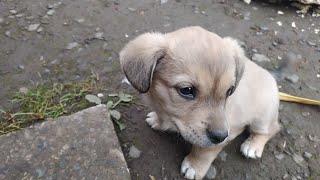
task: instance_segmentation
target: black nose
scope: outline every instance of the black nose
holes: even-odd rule
[[[213,131],[207,130],[206,132],[208,137],[212,143],[217,144],[222,142],[227,138],[228,134],[228,132],[226,131]]]

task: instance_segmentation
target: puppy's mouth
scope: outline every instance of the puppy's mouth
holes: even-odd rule
[[[207,147],[211,147],[217,145],[222,144],[226,142],[228,138],[228,136],[224,137],[213,137],[212,134],[211,134],[204,130],[203,131],[199,131],[194,128],[193,127],[188,125],[184,125],[179,121],[175,121],[175,124],[179,132],[184,139],[188,142],[192,144],[197,146],[206,148]]]

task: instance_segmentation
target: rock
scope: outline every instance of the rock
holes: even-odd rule
[[[20,18],[24,16],[24,14],[22,13],[15,15],[17,18]]]
[[[206,177],[208,179],[215,179],[215,178],[217,174],[217,170],[216,170],[215,166],[211,165],[207,172]]]
[[[66,48],[67,50],[71,50],[77,47],[78,46],[80,45],[76,42],[71,42],[73,43],[69,43]]]
[[[106,105],[99,105],[79,112],[69,116],[61,117],[53,121],[46,121],[21,130],[0,137],[0,155],[1,167],[0,175],[1,179],[39,179],[56,179],[70,177],[70,179],[99,179],[128,180],[131,178],[112,122],[109,118]]]
[[[26,68],[22,65],[18,65],[18,67],[20,70],[24,70]]]
[[[282,153],[279,154],[275,155],[276,159],[280,161],[286,156]]]
[[[160,0],[160,3],[161,5],[167,3],[169,1],[167,0]]]
[[[28,31],[33,31],[37,30],[40,25],[41,24],[31,24],[30,26],[29,24]]]
[[[301,5],[310,5],[311,4],[320,5],[320,1],[318,0],[294,0],[301,3]]]
[[[135,159],[139,158],[141,154],[141,151],[138,149],[133,145],[130,147],[129,153],[129,157]]]
[[[262,54],[255,53],[252,57],[252,61],[257,62],[270,62],[270,59],[266,56]]]
[[[282,179],[287,179],[289,176],[289,174],[287,173],[284,175],[283,175]]]
[[[306,117],[310,116],[310,112],[302,112],[302,116]]]
[[[17,14],[17,11],[13,9],[9,11],[10,13],[14,15]]]
[[[51,9],[49,11],[48,10],[46,14],[49,16],[52,16],[55,12],[55,10]]]
[[[10,31],[6,31],[5,34],[5,36],[10,37],[11,37],[11,32]]]
[[[300,165],[302,165],[302,164],[304,160],[302,156],[297,154],[293,154],[292,157],[295,162]]]
[[[221,161],[225,162],[227,158],[227,154],[228,155],[225,151],[221,151],[218,156],[219,157]]]
[[[310,46],[316,46],[316,43],[312,41],[307,41],[307,44]]]
[[[95,38],[99,39],[103,39],[103,34],[105,33],[101,32],[97,32],[95,35]]]
[[[29,89],[25,87],[21,87],[19,90],[19,93],[23,94],[27,94],[29,90],[27,90]]]
[[[132,12],[135,12],[137,9],[136,8],[128,7],[127,9]]]
[[[258,50],[253,48],[252,51],[254,53],[258,53]]]
[[[101,98],[104,97],[103,93],[99,93],[98,92],[97,97]]]
[[[42,26],[41,28],[40,26],[37,30],[38,33],[42,32],[43,30]]]
[[[284,78],[286,78],[284,79],[292,83],[297,83],[299,80],[299,76],[295,74],[285,74]]]
[[[83,18],[78,18],[80,19],[75,19],[76,22],[81,23],[85,22],[85,19]]]
[[[1,25],[4,21],[4,18],[0,17],[0,23]]]
[[[313,155],[312,154],[308,152],[304,152],[303,154],[303,158],[304,157],[307,159],[311,159]]]

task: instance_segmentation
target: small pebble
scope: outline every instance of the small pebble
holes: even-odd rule
[[[302,156],[297,154],[293,154],[292,157],[295,162],[300,165],[301,165],[304,160]]]
[[[309,116],[310,116],[310,112],[302,112],[302,116],[306,117]]]
[[[11,32],[10,31],[6,31],[5,34],[7,37],[11,37]]]
[[[27,90],[29,89],[25,87],[21,87],[19,90],[20,93],[23,94],[27,94],[29,90]]]
[[[312,46],[316,46],[316,43],[312,41],[307,41],[308,45]]]
[[[294,28],[296,28],[296,26],[295,22],[292,22],[291,26]]]
[[[1,25],[4,21],[4,20],[1,16],[0,18],[0,23]]]
[[[40,26],[37,30],[38,33],[42,32],[43,30],[42,26],[41,28]]]
[[[313,155],[312,154],[308,152],[304,152],[303,155],[306,159],[311,159]]]
[[[134,158],[135,159],[140,157],[141,153],[142,152],[133,145],[130,147],[129,153],[129,157],[132,158]]]
[[[9,12],[14,15],[18,13],[17,12],[16,10],[10,10]]]
[[[160,4],[164,4],[168,2],[168,0],[160,0]]]
[[[95,38],[99,39],[103,39],[103,34],[105,33],[101,32],[97,32],[95,35]]]
[[[277,14],[282,15],[284,15],[284,12],[282,11],[278,11]]]
[[[288,74],[286,75],[285,76],[285,80],[286,80],[292,83],[297,83],[299,80],[299,76],[295,74]]]
[[[227,157],[228,154],[224,151],[221,151],[218,156],[219,156],[220,160],[224,162],[226,161]]]
[[[278,26],[282,26],[282,22],[280,21],[277,22]]]
[[[99,93],[96,95],[100,98],[104,97],[105,96],[101,93]]]
[[[128,10],[132,12],[135,12],[137,9],[136,8],[128,7]]]
[[[210,179],[215,179],[216,175],[217,175],[217,171],[215,167],[216,166],[211,165],[207,172],[206,177],[206,178],[212,180]]]
[[[78,46],[80,45],[76,42],[71,42],[73,43],[69,43],[66,48],[68,50],[70,50],[77,47]]]
[[[55,12],[55,10],[51,9],[49,11],[48,10],[46,14],[50,16],[52,16]]]
[[[24,70],[26,68],[22,65],[18,65],[18,67],[20,70]]]
[[[82,23],[86,20],[83,18],[79,18],[81,19],[77,19],[75,20],[79,23]]]
[[[17,14],[16,17],[19,18],[23,17],[24,15],[22,12],[21,14]]]
[[[34,31],[37,30],[40,25],[41,24],[31,24],[30,26],[29,24],[28,31],[32,32],[30,31]]]
[[[282,152],[281,154],[279,154],[275,155],[276,159],[281,161],[285,156]]]
[[[256,53],[252,56],[252,60],[255,62],[270,62],[270,59],[266,56],[262,54],[258,54]]]

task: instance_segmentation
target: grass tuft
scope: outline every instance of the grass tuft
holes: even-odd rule
[[[90,81],[81,83],[59,84],[54,84],[50,86],[40,85],[32,89],[25,93],[20,92],[15,94],[12,100],[13,105],[17,106],[16,111],[10,111],[0,110],[0,135],[1,135],[24,128],[36,122],[42,121],[47,118],[56,118],[60,116],[69,114],[74,112],[78,110],[86,108],[90,106],[89,102],[85,100],[84,96],[89,93],[94,92],[97,88],[93,82]]]

